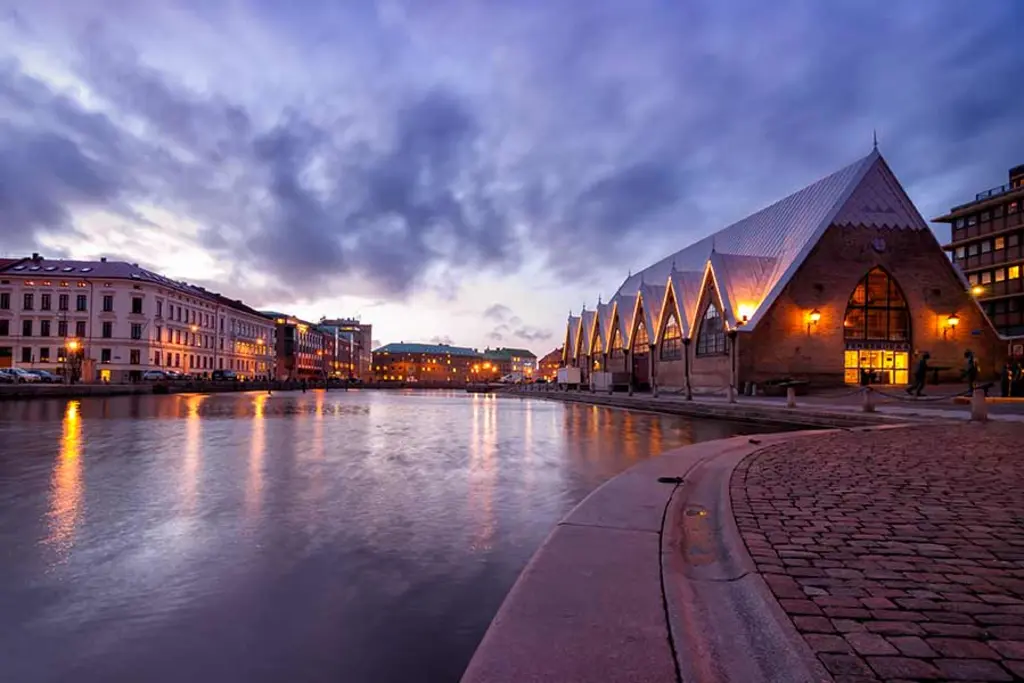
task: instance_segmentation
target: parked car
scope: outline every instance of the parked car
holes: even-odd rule
[[[40,369],[29,371],[33,374],[38,376],[41,382],[46,383],[60,383],[62,379],[58,376],[45,370]]]
[[[174,370],[166,370],[164,372],[167,380],[178,381],[188,379],[187,375]]]
[[[0,383],[14,383],[15,379],[12,372],[11,374],[8,369],[4,368],[0,368]]]
[[[212,380],[217,381],[236,381],[238,378],[236,372],[229,370],[214,370],[212,374]]]
[[[40,383],[40,377],[22,368],[11,368],[7,370],[14,376],[17,383]]]
[[[150,370],[144,372],[142,376],[142,381],[160,381],[168,379],[168,373],[164,371],[160,370]]]

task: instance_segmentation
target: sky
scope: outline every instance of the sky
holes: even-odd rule
[[[899,0],[373,0],[319,1],[0,0],[0,255],[124,259],[217,290],[259,308],[287,311],[307,319],[355,315],[374,325],[374,340],[526,347],[541,355],[561,343],[566,315],[610,296],[630,273],[866,155],[876,130],[880,149],[926,220],[1006,179],[1007,168],[1024,162],[1024,3]]]

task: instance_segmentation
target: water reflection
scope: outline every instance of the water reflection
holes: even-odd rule
[[[128,397],[77,401],[0,402],[0,606],[0,678],[21,683],[145,681],[151,683],[198,681],[273,683],[283,680],[390,683],[409,680],[456,681],[517,574],[553,527],[583,496],[634,462],[688,442],[734,435],[736,426],[557,403],[452,393],[312,392]]]
[[[245,505],[246,513],[249,518],[255,518],[259,516],[262,499],[265,449],[266,443],[265,405],[268,399],[267,394],[259,393],[254,396],[252,403],[253,414],[245,493]]]
[[[60,450],[53,469],[49,512],[50,532],[46,543],[55,549],[61,561],[65,561],[73,545],[75,530],[82,514],[83,485],[82,480],[80,401],[72,400],[67,403],[63,421]]]

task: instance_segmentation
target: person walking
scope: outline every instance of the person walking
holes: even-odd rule
[[[973,393],[976,387],[978,372],[978,366],[973,351],[968,350],[964,352],[965,366],[963,374],[967,381],[969,386],[969,390]]]
[[[907,393],[920,398],[926,382],[926,378],[928,370],[928,361],[931,355],[927,352],[923,352],[920,356],[914,372],[913,383],[906,389]]]

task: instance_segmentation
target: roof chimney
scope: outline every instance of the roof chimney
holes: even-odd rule
[[[33,252],[31,258],[32,262],[38,262],[42,260],[42,258],[39,253],[35,252]]]
[[[100,262],[106,263],[107,262],[107,258],[105,257],[101,257],[100,260]]]

